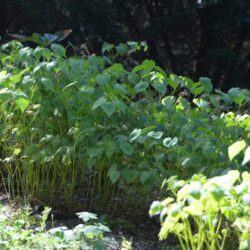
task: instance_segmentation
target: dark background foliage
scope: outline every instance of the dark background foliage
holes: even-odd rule
[[[163,67],[169,71],[196,79],[200,76],[207,76],[211,78],[216,86],[225,89],[235,86],[248,87],[250,72],[250,0],[212,0],[208,1],[192,0],[90,0],[0,0],[0,35],[3,42],[10,40],[7,32],[19,34],[23,33],[29,35],[35,32],[42,33],[53,33],[59,30],[72,28],[73,32],[67,40],[72,42],[78,49],[84,43],[92,53],[99,53],[103,41],[114,43],[125,42],[129,40],[140,41],[147,41],[149,48],[149,56],[154,59]]]

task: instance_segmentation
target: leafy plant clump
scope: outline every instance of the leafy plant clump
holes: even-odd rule
[[[162,225],[159,235],[161,240],[167,238],[169,234],[173,234],[178,237],[182,249],[215,249],[250,249],[250,201],[250,175],[247,171],[240,175],[239,171],[230,171],[225,175],[208,179],[204,175],[198,174],[194,175],[189,181],[178,180],[173,176],[164,183],[168,185],[168,190],[173,194],[163,201],[155,201],[151,206],[150,215],[159,215]]]
[[[234,169],[247,169],[247,164],[241,165],[240,156],[231,161],[227,156],[227,148],[234,142],[240,139],[249,144],[249,132],[250,116],[243,113],[249,107],[250,90],[234,88],[225,93],[214,89],[210,80],[203,76],[196,82],[188,78],[167,73],[150,60],[145,60],[140,64],[134,65],[129,59],[132,53],[146,48],[146,44],[130,42],[118,45],[104,44],[101,56],[91,55],[84,58],[76,57],[67,57],[65,48],[57,44],[51,44],[50,48],[38,47],[34,49],[24,46],[18,42],[11,42],[0,47],[0,141],[1,175],[5,189],[13,195],[22,195],[30,200],[35,199],[52,206],[57,199],[60,204],[66,204],[70,210],[75,207],[72,203],[78,201],[85,208],[103,208],[116,210],[118,202],[124,206],[134,204],[127,197],[138,197],[137,204],[142,203],[155,187],[159,187],[164,178],[174,175],[187,179],[195,172],[201,172],[208,176],[213,176]],[[124,56],[129,58],[122,63],[118,63]]]
[[[7,206],[0,206],[0,248],[3,249],[53,249],[102,249],[107,249],[107,245],[113,243],[115,239],[104,236],[104,233],[110,232],[109,228],[101,224],[93,221],[97,220],[97,216],[94,214],[86,212],[78,213],[78,217],[83,220],[84,224],[80,224],[72,229],[68,229],[67,227],[58,227],[46,230],[46,222],[50,209],[46,208],[45,209],[41,216],[32,216],[29,209],[22,209],[15,211]]]

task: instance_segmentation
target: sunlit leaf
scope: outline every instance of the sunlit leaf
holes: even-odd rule
[[[129,136],[129,141],[132,142],[137,139],[140,135],[142,130],[140,129],[134,129]]]
[[[228,153],[230,161],[231,161],[244,149],[247,145],[245,141],[243,140],[239,140],[241,141],[238,141],[234,143],[230,146],[229,145],[228,152]]]
[[[243,165],[247,164],[250,160],[250,147],[249,145],[245,151],[244,158],[242,164]]]
[[[85,212],[79,212],[81,213],[76,213],[78,217],[84,221],[84,222],[88,222],[90,220],[95,220],[97,219],[97,215],[93,213]]]
[[[17,106],[21,109],[22,113],[24,112],[29,105],[30,101],[28,99],[24,98],[18,98],[16,101]]]

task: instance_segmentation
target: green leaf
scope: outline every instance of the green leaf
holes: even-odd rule
[[[96,80],[98,84],[102,86],[110,83],[111,79],[111,78],[110,74],[101,74],[97,76]]]
[[[0,89],[0,101],[4,102],[13,97],[13,96],[15,92],[7,88],[2,88],[4,89]]]
[[[163,141],[163,145],[166,147],[171,147],[175,146],[178,142],[178,138],[176,137],[173,138],[173,139],[169,137],[167,139],[166,137]]]
[[[199,108],[204,109],[208,109],[209,107],[209,106],[208,102],[200,98],[198,99],[193,99],[193,103],[199,107]]]
[[[73,82],[68,84],[60,91],[63,92],[68,89],[72,87],[73,86],[75,86],[77,82]]]
[[[120,177],[121,173],[120,175],[120,171],[118,171],[116,166],[112,166],[109,170],[108,172],[108,176],[109,176],[112,182],[113,183],[117,182]]]
[[[102,53],[109,52],[115,47],[113,44],[110,44],[106,42],[104,42],[102,48]]]
[[[117,107],[111,102],[106,102],[102,104],[101,107],[104,111],[109,117],[115,112]]]
[[[103,96],[101,97],[96,101],[94,102],[92,110],[94,110],[102,105],[107,102],[106,97]]]
[[[17,106],[21,109],[22,113],[24,112],[29,105],[30,101],[28,99],[24,98],[18,98],[16,101]]]
[[[129,141],[132,142],[137,139],[140,135],[142,130],[141,129],[137,129],[137,128],[133,130],[129,136]]]
[[[51,51],[47,48],[38,47],[34,50],[33,54],[36,58],[37,59],[39,60],[42,57],[44,57],[48,62],[51,58]]]
[[[121,171],[121,174],[125,179],[128,184],[133,183],[138,177],[139,176],[139,172],[137,170],[125,169]]]
[[[116,109],[118,109],[122,111],[123,112],[125,112],[127,108],[126,104],[118,99],[114,100],[112,102],[116,107]]]
[[[132,72],[128,74],[128,80],[134,85],[140,82],[140,77],[138,76],[139,75],[133,72]]]
[[[203,86],[195,86],[195,87],[191,89],[191,92],[196,96],[200,95],[202,92],[203,94],[204,88]]]
[[[30,47],[26,47],[19,50],[19,57],[21,61],[25,61],[26,60],[32,55],[33,49],[29,48]]]
[[[240,140],[234,143],[230,146],[229,145],[228,152],[228,153],[230,161],[232,161],[235,157],[236,156],[247,146],[246,142],[244,140]]]
[[[163,105],[168,107],[174,104],[176,100],[174,96],[169,96],[165,97],[163,100],[162,98],[162,103]]]
[[[168,137],[163,140],[163,145],[167,147],[170,147],[168,146],[171,140],[172,140],[171,137]]]
[[[41,79],[42,84],[46,87],[45,88],[54,92],[54,88],[53,83],[51,79],[45,78],[44,77],[42,78]]]
[[[204,88],[205,92],[209,93],[212,92],[213,88],[213,87],[212,83],[210,79],[206,77],[200,77],[199,80],[199,82],[202,86]]]
[[[151,138],[157,139],[157,140],[161,138],[163,134],[163,132],[161,131],[155,131],[157,132],[153,131],[149,131],[151,132],[148,132],[147,136]]]
[[[96,220],[98,218],[96,214],[87,212],[79,212],[81,213],[76,213],[77,216],[85,222],[88,222],[90,220]]]
[[[243,165],[247,164],[250,160],[250,147],[249,145],[245,151],[244,159],[243,160],[242,165]]]
[[[151,217],[152,216],[160,214],[164,207],[161,203],[160,201],[154,201],[151,205],[149,213]]]
[[[26,223],[25,220],[21,219],[18,220],[17,219],[14,223],[14,226],[18,228],[19,228],[23,227]]]
[[[240,107],[242,105],[245,100],[245,96],[244,95],[240,95],[234,98],[235,103],[239,105]]]
[[[92,158],[96,157],[102,154],[103,152],[103,148],[99,147],[89,147],[87,150],[88,155]]]
[[[134,151],[132,146],[127,142],[122,142],[124,143],[120,143],[119,146],[123,152],[124,153],[129,156],[131,156],[133,154],[133,150]]]
[[[192,197],[198,200],[200,199],[201,195],[201,191],[202,187],[200,183],[195,181],[191,183],[189,188],[189,192]]]
[[[143,171],[140,176],[140,182],[143,184],[147,181],[150,176],[150,172],[148,171]]]
[[[124,55],[128,52],[129,48],[126,44],[122,43],[121,43],[117,46],[116,47],[116,51],[117,51],[119,55],[123,56]]]
[[[116,78],[120,77],[123,72],[125,71],[123,65],[119,63],[115,63],[104,71],[106,72],[104,73],[108,73],[115,76]]]
[[[218,185],[214,184],[210,187],[210,189],[209,190],[213,197],[216,201],[220,201],[224,196],[224,193],[223,189],[221,189]]]
[[[144,92],[147,88],[149,85],[147,82],[144,82],[143,81],[139,82],[138,84],[136,84],[134,88],[136,93]]]
[[[114,89],[116,89],[118,93],[123,93],[121,94],[127,95],[129,93],[128,90],[127,85],[125,84],[115,84],[114,87]]]
[[[115,153],[117,148],[117,144],[115,142],[111,141],[110,141],[106,144],[105,145],[107,146],[105,150],[106,152],[107,157],[110,158],[111,158],[114,153]]]
[[[28,89],[32,87],[35,83],[35,79],[30,76],[31,75],[28,75],[24,76],[24,77],[22,81],[23,86],[24,86]]]
[[[154,69],[155,65],[155,62],[153,60],[149,60],[147,59],[143,61],[142,65],[144,70],[149,73],[150,72]]]
[[[91,86],[87,87],[89,86],[83,86],[78,90],[82,93],[87,94],[93,94],[95,92],[95,88]]]
[[[0,84],[6,80],[10,75],[11,74],[7,73],[7,71],[0,71]]]
[[[66,56],[66,52],[63,46],[62,46],[58,44],[53,44],[51,45],[51,49],[57,56],[61,57],[65,57]]]
[[[164,83],[163,83],[157,82],[159,83],[153,83],[151,84],[153,87],[154,88],[162,95],[165,95],[166,93],[166,85],[165,87]]]
[[[171,77],[167,78],[167,84],[175,90],[179,85],[180,83],[180,79],[174,74],[170,74],[170,76]]]
[[[13,154],[17,156],[18,155],[20,154],[21,150],[20,148],[15,148],[13,152]]]

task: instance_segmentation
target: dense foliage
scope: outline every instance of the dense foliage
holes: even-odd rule
[[[196,250],[199,249],[209,249],[213,250],[220,249],[250,249],[250,173],[244,172],[241,177],[238,171],[229,171],[228,174],[208,179],[203,175],[194,175],[190,181],[180,181],[173,177],[168,180],[168,188],[175,197],[169,197],[161,202],[156,201],[152,204],[150,212],[151,215],[159,214],[162,222],[162,227],[159,235],[161,239],[166,238],[170,233],[174,233],[178,238],[183,250],[188,249]]]
[[[67,206],[68,210],[90,209],[113,212],[145,206],[146,202],[159,197],[151,197],[159,191],[163,180],[169,177],[168,186],[176,198],[169,198],[162,202],[154,202],[150,214],[160,213],[163,224],[160,236],[164,239],[170,232],[177,235],[183,248],[198,249],[208,246],[215,250],[218,245],[223,249],[231,226],[242,250],[250,239],[243,224],[249,221],[249,175],[245,172],[240,178],[240,172],[248,170],[250,155],[250,135],[249,131],[250,119],[248,113],[250,101],[250,90],[232,87],[227,93],[213,87],[210,78],[202,77],[196,82],[187,77],[167,73],[152,60],[145,60],[140,64],[134,64],[132,54],[148,48],[145,43],[129,42],[115,46],[104,42],[102,49],[102,56],[90,55],[86,57],[67,56],[67,50],[61,45],[52,43],[49,48],[41,47],[31,48],[14,41],[0,46],[0,172],[5,190],[15,197],[21,195],[27,200],[64,208]],[[14,222],[14,233],[25,225]],[[97,239],[107,229],[99,225]],[[82,244],[81,240],[77,238],[72,244]],[[65,235],[63,229],[59,234],[63,241]],[[39,234],[35,241],[43,239],[43,234]],[[87,229],[83,226],[79,230],[84,233]],[[189,181],[178,181],[174,176]],[[196,212],[205,216],[197,218]]]
[[[249,36],[250,32],[250,0],[167,0],[141,0],[137,1],[129,0],[95,0],[91,1],[85,0],[10,0],[2,0],[0,7],[0,35],[6,42],[10,38],[6,32],[29,35],[34,32],[43,33],[53,33],[62,29],[72,29],[71,41],[79,47],[85,42],[91,51],[98,51],[103,40],[113,43],[130,40],[147,41],[150,47],[150,58],[154,59],[160,64],[176,74],[183,74],[197,80],[201,75],[209,76],[218,86],[228,89],[233,86],[248,86],[250,70],[249,66],[250,52]]]
[[[242,111],[250,104],[250,91],[233,88],[226,93],[214,89],[209,78],[201,77],[197,83],[188,78],[166,73],[151,60],[147,60],[131,69],[126,61],[122,64],[113,62],[120,56],[132,53],[144,46],[136,43],[121,44],[115,47],[109,44],[104,44],[102,57],[93,55],[86,58],[72,57],[67,58],[65,49],[57,44],[52,44],[50,49],[39,47],[35,49],[24,47],[19,43],[12,42],[2,46],[0,55],[1,65],[0,79],[1,141],[2,175],[7,174],[6,187],[11,193],[34,197],[46,202],[53,201],[55,197],[64,197],[63,203],[69,203],[80,195],[84,200],[85,206],[90,207],[98,200],[109,201],[112,208],[115,206],[112,197],[118,198],[124,193],[137,193],[143,198],[142,193],[151,191],[154,186],[159,186],[164,178],[177,174],[183,178],[191,177],[193,173],[200,172],[210,175],[215,175],[227,170],[240,168],[240,163],[236,160],[230,162],[227,156],[227,147],[240,138],[248,140],[250,116],[229,112],[230,108]]]

